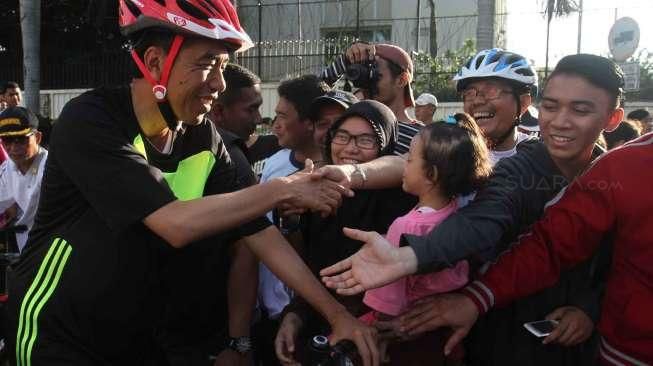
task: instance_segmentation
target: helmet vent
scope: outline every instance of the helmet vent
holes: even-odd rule
[[[483,58],[479,57],[476,59],[475,68],[476,69],[478,69],[481,65],[483,61]]]
[[[496,52],[489,54],[488,60],[484,63],[489,64],[493,63],[500,59],[501,56],[502,55],[497,52]]]
[[[127,7],[134,17],[137,18],[142,14],[139,8],[134,4],[133,4],[131,0],[125,0],[124,2]]]
[[[198,0],[198,4],[204,8],[209,14],[216,14],[220,13],[218,11],[210,1],[200,0]]]
[[[166,1],[164,0],[153,0],[156,2],[160,5],[164,7],[166,6]]]
[[[209,18],[206,13],[205,13],[196,7],[185,0],[177,0],[177,4],[182,10],[196,19],[200,19],[206,21],[210,20],[209,19]]]

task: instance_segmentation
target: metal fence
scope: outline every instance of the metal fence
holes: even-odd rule
[[[346,38],[336,39],[292,40],[257,42],[255,47],[242,53],[234,55],[235,62],[257,73],[263,81],[278,81],[305,74],[317,74],[337,55],[341,54],[354,39]]]

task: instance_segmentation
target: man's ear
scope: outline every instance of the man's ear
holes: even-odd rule
[[[519,116],[521,116],[525,113],[532,102],[532,96],[529,94],[523,94],[519,96],[520,101],[521,109],[519,112]]]
[[[303,123],[307,126],[307,130],[311,132],[311,133],[314,132],[315,128],[315,125],[311,118],[306,118],[302,120],[302,124]]]
[[[160,80],[167,54],[162,47],[155,46],[151,46],[144,52],[143,57],[143,62],[144,64],[155,80]]]
[[[41,145],[40,144],[42,140],[42,133],[40,131],[36,131],[34,134],[37,145]]]
[[[623,120],[624,119],[624,115],[625,113],[623,108],[616,108],[611,112],[607,123],[604,129],[606,131],[610,132],[616,129]]]
[[[398,77],[399,86],[402,88],[409,84],[409,76],[408,72],[404,71]]]

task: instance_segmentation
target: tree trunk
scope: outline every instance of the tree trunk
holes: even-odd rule
[[[430,31],[429,40],[430,38],[429,47],[429,52],[432,57],[436,57],[438,52],[437,33],[437,27],[435,15],[435,0],[430,0],[430,28],[429,26]]]
[[[24,106],[36,113],[40,113],[40,54],[41,0],[20,0],[20,18],[22,37],[23,55],[24,101]]]
[[[494,47],[495,43],[495,34],[494,30],[495,14],[495,0],[478,0],[477,4],[478,10],[477,33],[477,50],[489,49]]]

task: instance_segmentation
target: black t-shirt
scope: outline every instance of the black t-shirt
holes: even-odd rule
[[[188,126],[177,134],[170,155],[161,154],[148,143],[144,144],[149,162],[131,144],[141,132],[133,109],[129,87],[113,89],[99,89],[85,93],[67,104],[52,132],[50,155],[46,165],[39,207],[28,244],[13,272],[10,312],[16,326],[22,302],[33,302],[34,286],[51,292],[49,297],[41,299],[43,306],[37,317],[38,329],[36,345],[33,350],[32,360],[56,356],[62,348],[44,346],[51,341],[64,348],[74,361],[73,352],[82,358],[115,364],[132,364],[145,357],[154,332],[154,324],[163,317],[163,310],[171,295],[170,289],[181,289],[166,281],[169,277],[166,266],[173,252],[186,260],[186,266],[204,269],[211,267],[209,263],[194,263],[192,259],[219,246],[220,236],[192,244],[182,250],[174,250],[142,223],[143,218],[177,198],[165,182],[162,172],[176,171],[178,162],[201,151],[211,151],[216,160],[204,187],[204,195],[231,191],[238,188],[234,167],[213,125],[206,121],[196,126]],[[265,224],[264,219],[239,227],[238,232],[224,235],[246,235],[258,231]],[[43,281],[42,269],[48,270],[51,262],[56,264],[55,270],[49,280]],[[57,255],[60,248],[69,254]],[[206,273],[213,275],[216,271],[207,269]]]
[[[361,242],[346,237],[342,231],[343,227],[348,227],[368,231],[376,231],[384,235],[394,220],[410,211],[417,203],[417,198],[404,192],[401,188],[377,190],[357,190],[355,197],[343,199],[342,205],[335,215],[324,218],[317,214],[303,215],[304,261],[317,277],[320,270],[348,257],[356,253],[362,246]],[[307,322],[312,331],[325,331],[326,323],[301,297],[296,297],[284,311],[294,311]],[[343,296],[331,291],[332,295],[351,313],[355,316],[359,316],[369,309],[362,303],[363,294],[355,296]]]
[[[278,143],[278,138],[274,135],[260,135],[252,146],[247,149],[247,157],[256,175],[260,178],[262,172],[267,158],[273,155],[281,149]]]
[[[278,138],[274,135],[260,135],[252,146],[249,147],[248,152],[248,157],[251,164],[253,164],[261,160],[264,160],[275,153],[281,149],[278,143]]]

